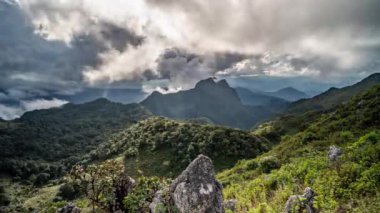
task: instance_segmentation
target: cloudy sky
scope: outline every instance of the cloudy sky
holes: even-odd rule
[[[374,0],[229,0],[111,0],[0,0],[0,117],[11,119],[27,110],[57,106],[68,102],[60,97],[76,94],[88,88],[141,88],[145,91],[162,90],[172,91],[191,88],[198,80],[213,76],[230,79],[247,79],[251,78],[284,79],[284,82],[296,82],[300,79],[307,79],[317,84],[342,85],[351,83],[380,70],[380,0]],[[10,105],[17,102],[17,108]]]

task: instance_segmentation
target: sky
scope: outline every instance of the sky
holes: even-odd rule
[[[267,85],[263,90],[273,90],[284,86],[293,86],[305,91],[323,90],[333,85],[347,85],[378,71],[380,66],[380,0],[281,0],[128,0],[0,0],[0,118],[12,119],[29,110],[54,107],[67,103],[66,97],[80,93],[90,88],[137,88],[147,92],[155,91],[170,92],[191,88],[200,80],[211,76],[228,79],[235,87],[242,83],[256,89],[260,85]],[[250,85],[250,79],[261,79],[259,84]]]

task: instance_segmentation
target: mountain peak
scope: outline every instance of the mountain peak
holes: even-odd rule
[[[158,91],[153,91],[151,94],[151,96],[158,96],[163,94]]]
[[[90,102],[87,102],[87,104],[104,104],[111,103],[111,101],[106,98],[102,97],[103,98],[99,98]]]
[[[217,85],[224,87],[230,87],[228,83],[225,79],[220,80],[218,83],[217,81]]]
[[[288,87],[286,87],[277,91],[278,92],[300,92],[300,91],[290,86]]]
[[[208,86],[212,85],[212,86],[216,85],[216,83],[212,77],[199,81],[196,85],[195,88],[199,88],[201,87]]]
[[[367,82],[372,81],[376,82],[380,81],[380,73],[374,73],[370,75],[362,80],[361,82]]]
[[[289,86],[274,92],[268,93],[266,94],[272,95],[272,96],[284,99],[288,101],[296,101],[300,99],[307,98],[308,96],[307,94],[294,88]]]

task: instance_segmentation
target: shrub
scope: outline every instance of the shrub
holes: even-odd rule
[[[37,175],[34,184],[38,186],[42,185],[48,182],[50,178],[50,174],[46,173],[41,173]]]
[[[6,194],[5,190],[3,186],[0,186],[0,206],[7,206],[9,205],[11,201],[7,194]]]
[[[126,209],[131,212],[149,212],[149,202],[151,202],[153,198],[156,191],[159,190],[161,183],[160,179],[156,177],[145,177],[143,176],[138,179],[138,182],[132,193],[125,197],[124,202],[123,202]]]
[[[76,198],[80,195],[79,187],[76,185],[72,183],[65,183],[60,187],[58,192],[57,195],[66,200],[72,200]]]
[[[129,194],[131,189],[133,185],[133,181],[125,174],[125,170],[124,166],[121,161],[112,160],[108,160],[99,165],[90,165],[86,167],[78,165],[73,168],[71,176],[72,179],[79,184],[81,191],[85,194],[87,198],[91,203],[92,211],[95,211],[96,208],[103,209],[101,210],[114,212],[115,211],[124,210],[122,202],[124,198]]]
[[[246,169],[249,170],[254,170],[259,167],[259,165],[256,161],[250,160],[252,161],[248,161],[246,164]]]
[[[268,173],[274,169],[276,169],[280,168],[280,163],[278,159],[276,157],[272,156],[268,156],[261,159],[259,163],[259,167],[260,171],[265,172],[263,173]]]

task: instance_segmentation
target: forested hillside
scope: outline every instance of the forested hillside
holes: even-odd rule
[[[100,99],[93,102],[79,105],[68,104],[60,108],[28,112],[19,119],[12,121],[0,121],[0,147],[1,173],[11,174],[15,178],[27,179],[31,176],[43,173],[53,177],[59,177],[64,171],[64,170],[80,160],[82,155],[94,149],[110,135],[137,122],[152,115],[141,106],[137,104],[124,105],[110,102],[105,99]],[[29,180],[34,182],[34,176]]]
[[[218,177],[225,186],[224,192],[227,199],[237,199],[238,203],[237,212],[279,212],[283,211],[287,198],[293,194],[302,194],[304,188],[311,187],[319,194],[316,198],[316,207],[322,212],[380,212],[379,198],[380,178],[380,168],[379,164],[380,158],[380,84],[363,94],[357,96],[347,103],[339,107],[332,112],[318,116],[315,121],[305,127],[299,132],[295,134],[289,131],[277,132],[278,128],[273,128],[268,124],[258,132],[264,133],[268,135],[280,135],[285,134],[281,139],[280,144],[270,151],[254,159],[241,161],[233,168],[220,173]],[[335,153],[335,157],[330,150],[334,145],[340,152]]]
[[[197,124],[172,120],[160,117],[153,117],[142,121],[116,134],[89,155],[89,161],[100,160],[104,160],[119,154],[123,154],[127,167],[127,173],[134,176],[137,174],[137,170],[141,170],[146,175],[170,176],[177,175],[179,171],[183,170],[197,155],[202,154],[209,156],[213,159],[218,170],[228,168],[232,166],[240,159],[254,157],[264,152],[269,150],[271,144],[264,138],[245,131],[219,126]]]

